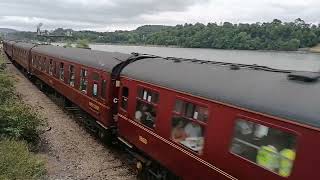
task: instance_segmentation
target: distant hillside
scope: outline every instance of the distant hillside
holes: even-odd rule
[[[79,31],[75,31],[59,28],[52,32],[53,35],[65,34],[69,31],[72,31],[72,37],[64,37],[52,39],[50,41],[72,41],[74,42],[79,39],[85,39],[93,43],[133,44],[136,45],[157,45],[174,46],[192,48],[236,49],[259,50],[283,50],[287,51],[313,47],[320,42],[320,25],[310,24],[299,18],[291,22],[285,22],[275,19],[271,22],[244,23],[234,24],[229,22],[219,23],[212,23],[204,24],[200,23],[171,26],[153,25],[146,25],[139,27],[135,30],[127,31],[122,30],[111,32]],[[15,35],[15,39],[20,39],[44,41],[49,41],[44,37],[37,37],[35,32],[16,32],[9,35]]]
[[[136,30],[132,30],[138,32],[151,33],[158,32],[166,28],[167,28],[171,26],[157,25],[146,25],[138,27]]]
[[[0,33],[11,33],[16,32],[18,31],[14,29],[4,28],[0,28]]]

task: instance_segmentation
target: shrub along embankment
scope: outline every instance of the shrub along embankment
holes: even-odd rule
[[[23,103],[15,93],[14,80],[6,71],[6,66],[3,55],[0,55],[0,179],[10,180],[13,179],[40,179],[45,174],[44,161],[35,153],[37,145],[39,142],[39,128],[42,124],[42,122],[35,111],[33,111],[30,107]]]

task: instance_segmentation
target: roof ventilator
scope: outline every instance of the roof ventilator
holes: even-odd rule
[[[295,71],[297,72],[292,72],[287,75],[287,76],[289,80],[293,80],[305,82],[314,82],[318,81],[318,80],[320,77],[320,73],[316,72],[300,71]]]
[[[230,66],[230,70],[239,70],[240,68],[240,66],[236,64],[231,64]]]

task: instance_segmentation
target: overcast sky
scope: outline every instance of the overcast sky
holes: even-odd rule
[[[41,22],[44,24],[43,29],[54,29],[60,27],[78,30],[114,31],[115,30],[130,30],[142,25],[149,24],[158,24],[171,25],[200,22],[202,23],[215,22],[219,23],[226,21],[235,23],[244,22],[254,23],[253,22],[271,21],[276,18],[285,21],[292,21],[299,17],[310,23],[320,23],[320,0],[0,0],[0,27],[12,28],[22,30],[36,31],[37,24]]]

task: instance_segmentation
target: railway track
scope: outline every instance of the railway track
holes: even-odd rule
[[[137,179],[130,165],[130,161],[125,154],[116,146],[108,146],[101,142],[95,135],[86,120],[90,118],[87,114],[77,107],[72,105],[62,109],[63,101],[49,93],[43,93],[20,72],[15,66],[8,64],[9,72],[18,80],[16,84],[16,89],[23,101],[32,106],[38,111],[40,116],[47,120],[46,131],[41,135],[42,149],[41,153],[47,162],[47,175],[46,179],[101,179],[126,180]],[[92,133],[88,133],[88,129],[91,130]]]

